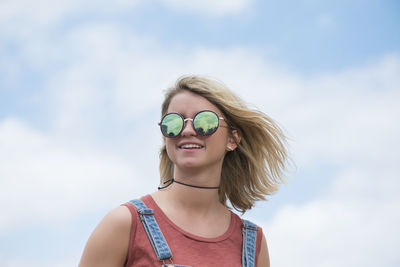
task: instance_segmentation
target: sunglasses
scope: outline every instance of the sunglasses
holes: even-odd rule
[[[183,130],[185,125],[185,121],[192,121],[194,130],[200,135],[204,136],[208,136],[216,132],[220,125],[218,120],[224,120],[224,118],[218,116],[215,112],[207,110],[198,112],[193,118],[188,118],[184,119],[182,115],[178,113],[168,113],[164,115],[159,124],[162,133],[165,137],[172,138],[179,136]],[[222,127],[228,127],[226,126],[221,126]]]

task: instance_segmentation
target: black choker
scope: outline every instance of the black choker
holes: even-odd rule
[[[163,183],[165,185],[166,183],[170,183],[168,185],[164,186],[158,187],[158,190],[166,188],[171,185],[171,184],[175,182],[176,183],[187,186],[195,188],[206,189],[219,189],[219,186],[215,187],[202,186],[192,185],[181,182],[178,181],[173,178],[172,178],[168,180]]]

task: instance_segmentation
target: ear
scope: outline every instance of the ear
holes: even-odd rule
[[[241,140],[241,137],[238,131],[236,130],[232,130],[231,134],[228,138],[227,149],[228,151],[232,151],[236,149]]]

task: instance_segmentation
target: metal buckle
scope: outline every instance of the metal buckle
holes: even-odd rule
[[[154,213],[152,209],[141,209],[137,211],[139,212],[138,213],[142,215],[154,215]]]

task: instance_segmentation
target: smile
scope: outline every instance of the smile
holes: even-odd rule
[[[196,144],[185,144],[178,147],[181,149],[199,149],[203,148],[203,146]]]

